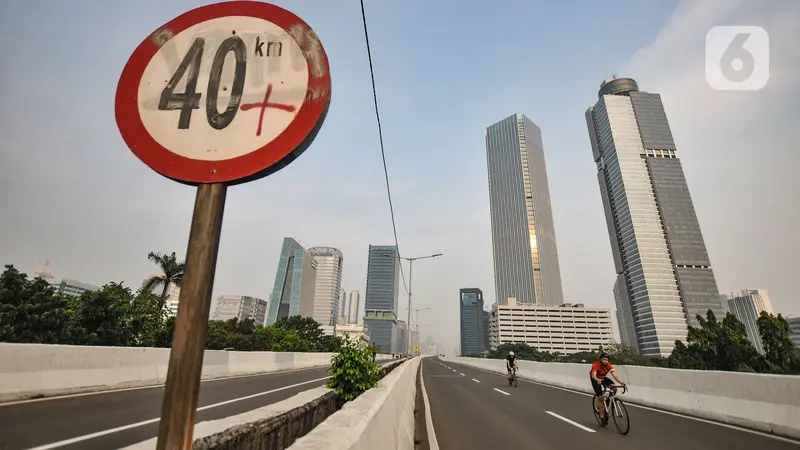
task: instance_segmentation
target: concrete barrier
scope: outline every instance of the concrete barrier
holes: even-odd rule
[[[305,435],[338,410],[339,402],[334,390],[326,387],[318,387],[297,394],[285,400],[233,416],[197,423],[194,429],[192,450],[239,450],[257,448],[286,449],[297,439]],[[156,437],[124,448],[124,450],[153,450],[158,446]],[[389,374],[403,363],[400,361],[391,361],[381,365]]]
[[[163,384],[166,379],[170,349],[161,348],[111,347],[0,343],[0,402],[49,396]],[[208,379],[328,366],[333,353],[247,352],[239,352],[206,350],[204,357],[202,379]],[[391,355],[379,355],[380,359],[391,358]]]
[[[377,387],[369,390],[354,400],[348,403],[305,436],[297,440],[289,449],[296,450],[414,450],[414,410],[416,398],[416,381],[421,358],[417,357],[405,362],[391,372],[379,382]]]
[[[617,372],[630,388],[623,398],[627,402],[757,430],[800,440],[800,376],[793,376],[714,371],[697,371],[634,366],[616,366]],[[592,393],[589,379],[589,365],[520,361],[520,378],[588,393]],[[449,357],[441,359],[502,374],[506,373],[504,361],[478,358]]]

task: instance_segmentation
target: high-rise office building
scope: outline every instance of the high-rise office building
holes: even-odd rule
[[[486,351],[490,350],[490,312],[485,310],[482,311],[483,331],[483,350]]]
[[[794,346],[800,348],[800,317],[790,317],[786,318],[789,328],[790,339],[794,342]]]
[[[400,261],[396,246],[369,245],[369,249],[365,299],[364,324],[369,330],[372,341],[381,348],[382,353],[400,352],[404,350],[405,345],[398,327],[398,299],[400,280]]]
[[[615,286],[615,297],[622,305],[621,336],[629,322],[632,326],[636,346],[642,354],[667,356],[673,351],[675,340],[685,340],[687,333],[687,324],[696,325],[696,314],[705,315],[709,308],[719,315],[722,309],[717,286],[667,118],[659,95],[640,91],[635,79],[619,78],[602,82],[596,105],[587,109],[586,119],[601,192],[618,280]]]
[[[339,296],[339,307],[338,324],[346,324],[350,323],[348,319],[349,319],[348,314],[348,304],[347,297],[346,293],[344,289],[342,289]]]
[[[212,315],[212,320],[226,321],[235,318],[241,321],[252,319],[255,325],[263,325],[266,319],[268,302],[262,299],[248,296],[236,295],[222,295],[218,297],[214,311]]]
[[[489,187],[496,300],[499,304],[506,304],[510,296],[522,303],[545,305],[558,305],[563,303],[563,293],[544,153],[540,128],[524,115],[516,114],[486,128],[486,147]]]
[[[461,355],[476,355],[486,350],[484,343],[487,331],[484,328],[484,324],[483,295],[481,289],[475,288],[462,288],[459,293],[460,295],[460,329]]]
[[[312,255],[316,263],[316,279],[314,301],[313,318],[322,325],[334,325],[338,323],[343,265],[343,255],[338,249],[330,247],[312,247],[307,252]]]
[[[181,287],[172,281],[167,288],[164,302],[170,316],[176,316],[179,305]],[[164,292],[163,280],[158,283],[152,284],[150,289],[153,294],[160,297]],[[142,282],[142,290],[146,287],[152,278],[163,278],[163,274],[151,273],[149,277]]]
[[[764,355],[765,351],[761,338],[757,322],[761,312],[766,312],[770,314],[774,314],[774,310],[768,292],[762,289],[745,289],[741,291],[722,295],[723,306],[725,310],[730,312],[745,326],[748,338],[758,352]],[[717,318],[721,320],[722,316]]]
[[[274,285],[273,292],[270,296],[267,320],[268,325],[275,323],[278,319],[289,316],[298,315],[306,317],[313,317],[316,279],[316,263],[311,255],[296,241],[289,237],[285,237],[283,244]]]
[[[359,322],[360,295],[358,290],[354,290],[350,292],[348,302],[348,322],[352,324],[358,324]]]

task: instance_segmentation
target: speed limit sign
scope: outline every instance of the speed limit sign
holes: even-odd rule
[[[171,179],[188,184],[215,183],[237,184],[259,178],[283,168],[303,152],[315,137],[325,118],[331,98],[331,82],[327,56],[319,39],[306,23],[294,14],[274,5],[252,1],[236,1],[208,5],[188,12],[167,23],[145,39],[134,51],[122,73],[116,95],[116,120],[123,139],[136,156],[155,171]]]

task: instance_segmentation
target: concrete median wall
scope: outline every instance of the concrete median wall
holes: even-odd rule
[[[405,362],[391,372],[379,382],[378,386],[366,392],[329,417],[305,436],[297,440],[289,449],[298,450],[414,450],[414,412],[416,397],[416,381],[421,358],[417,357]]]
[[[793,438],[800,439],[800,376],[791,376],[732,372],[683,370],[634,366],[616,366],[618,374],[627,383],[629,390],[623,397],[626,402],[643,405]],[[528,379],[550,385],[591,393],[588,364],[569,364],[520,361],[519,378]],[[442,359],[502,374],[506,373],[504,360],[457,357]]]
[[[0,343],[0,402],[47,396],[163,384],[166,379],[170,349],[159,348],[107,347]],[[237,352],[206,350],[204,357],[202,379],[209,379],[326,366],[330,364],[332,353]],[[389,358],[390,354],[378,357]]]

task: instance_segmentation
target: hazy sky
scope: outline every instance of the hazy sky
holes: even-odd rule
[[[791,278],[797,277],[800,227],[797,141],[800,101],[800,2],[793,0],[506,1],[494,2],[439,1],[367,1],[367,12],[401,252],[407,257],[442,252],[444,257],[416,263],[413,279],[416,307],[434,307],[420,316],[424,331],[452,349],[458,342],[458,288],[481,287],[488,302],[495,302],[484,137],[485,127],[517,111],[525,114],[542,127],[566,301],[613,308],[614,266],[584,116],[585,109],[596,102],[600,81],[614,74],[636,78],[642,90],[662,94],[721,292],[752,288],[768,289],[777,310],[800,315],[800,302]],[[114,117],[114,96],[120,72],[134,48],[150,33],[176,15],[205,3],[188,0],[90,1],[0,1],[0,83],[5,87],[0,124],[0,259],[28,272],[49,257],[56,277],[69,277],[96,284],[122,280],[134,288],[155,268],[145,258],[149,251],[185,253],[195,189],[164,179],[140,162],[121,141]],[[313,146],[289,167],[268,178],[229,189],[214,293],[270,297],[283,236],[292,236],[305,246],[335,246],[345,254],[344,289],[364,291],[368,244],[393,244],[358,1],[284,1],[275,2],[299,15],[317,31],[329,56],[334,89],[330,113]],[[756,92],[713,91],[704,80],[705,33],[714,25],[760,25],[771,36],[771,78],[766,89]]]

